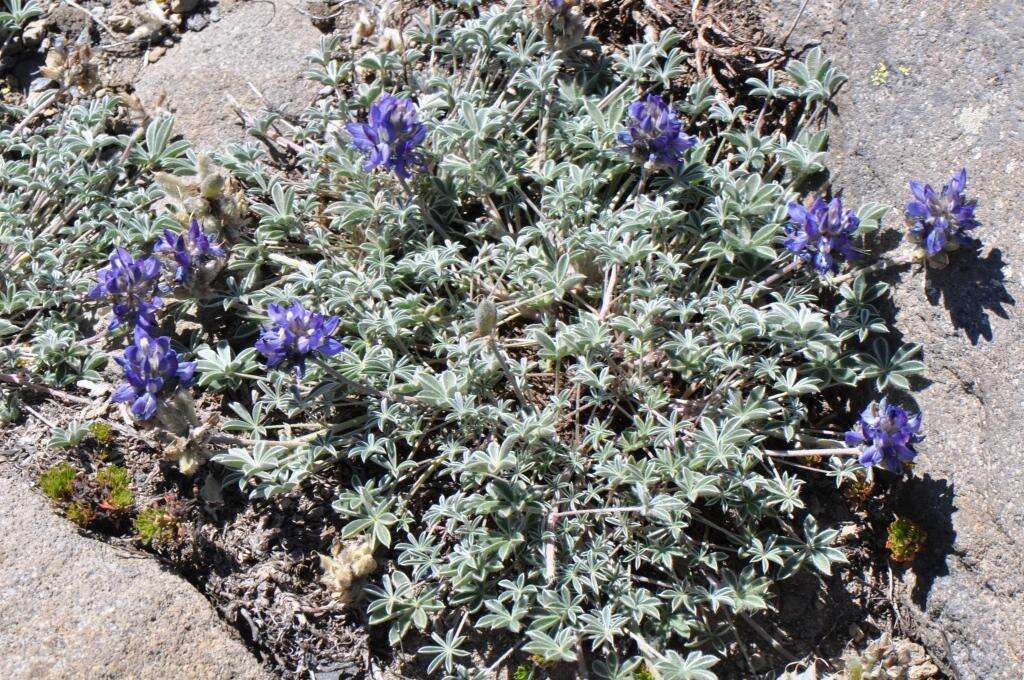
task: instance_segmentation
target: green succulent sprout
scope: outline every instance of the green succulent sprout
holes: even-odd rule
[[[175,539],[178,527],[178,520],[173,514],[164,509],[154,506],[150,506],[140,511],[134,521],[134,528],[139,541],[145,545],[152,546],[169,543]]]
[[[96,480],[106,491],[105,503],[114,511],[121,511],[129,509],[134,506],[135,498],[130,486],[130,475],[127,469],[120,466],[112,465],[104,468],[97,472]]]
[[[886,547],[890,552],[893,561],[903,564],[908,564],[912,563],[925,546],[927,536],[924,530],[917,524],[907,518],[897,518],[888,527]]]
[[[77,469],[68,462],[62,462],[48,469],[40,475],[39,483],[43,492],[51,501],[56,502],[67,500],[71,496],[75,480],[79,474]]]

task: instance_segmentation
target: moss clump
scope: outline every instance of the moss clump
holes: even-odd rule
[[[650,671],[648,667],[644,664],[639,667],[634,674],[634,680],[656,680],[656,676]]]
[[[528,667],[524,665],[520,665],[515,668],[513,675],[513,680],[533,680],[533,675],[532,670]]]
[[[920,526],[906,518],[897,518],[889,525],[886,547],[891,552],[891,558],[896,562],[903,564],[911,564],[924,547],[926,540],[926,534]]]
[[[68,499],[71,495],[78,472],[70,463],[64,462],[50,468],[40,475],[39,483],[43,492],[51,501],[56,502]]]
[[[86,528],[92,523],[96,516],[95,512],[87,503],[79,501],[73,503],[66,508],[66,515],[69,520],[81,528]]]
[[[124,467],[111,465],[102,469],[96,474],[96,480],[98,484],[106,489],[107,493],[105,500],[105,504],[109,509],[117,511],[127,510],[133,506],[135,502],[134,495],[130,487],[130,478],[128,470]]]
[[[112,443],[114,439],[114,430],[111,424],[103,421],[96,421],[89,425],[89,432],[94,441],[101,446],[106,446]]]
[[[151,546],[170,542],[176,537],[178,526],[178,520],[173,514],[159,507],[151,506],[140,511],[134,522],[134,527],[139,539],[143,544]]]

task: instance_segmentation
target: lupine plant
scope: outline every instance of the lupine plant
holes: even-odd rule
[[[198,220],[192,217],[188,229],[177,234],[166,228],[154,248],[156,256],[165,255],[172,261],[173,279],[175,283],[183,286],[208,285],[220,271],[224,264],[225,252],[212,238],[203,231]]]
[[[367,157],[363,169],[369,171],[378,166],[391,170],[400,178],[409,179],[411,172],[422,164],[422,159],[417,149],[424,139],[427,131],[423,123],[419,122],[416,105],[411,100],[384,94],[371,105],[368,123],[347,123],[346,129],[351,137],[353,145]]]
[[[195,362],[181,362],[168,337],[151,338],[141,327],[136,327],[134,341],[116,361],[122,367],[126,382],[113,393],[112,402],[131,402],[131,412],[139,420],[147,420],[156,415],[162,401],[178,395],[179,391],[188,387],[191,383],[195,368]]]
[[[827,202],[817,197],[809,209],[797,202],[791,202],[788,207],[789,221],[786,226],[785,246],[801,260],[810,263],[821,273],[837,273],[842,262],[855,260],[857,256],[854,240],[859,224],[859,218],[854,212],[845,210],[840,196]]]
[[[881,465],[894,472],[901,471],[903,464],[913,461],[917,454],[914,445],[920,441],[921,414],[910,416],[902,407],[888,403],[884,398],[879,402],[870,404],[863,412],[856,427],[845,434],[845,440],[848,446],[864,447],[859,460],[865,466]]]
[[[267,358],[267,368],[272,368],[284,362],[290,363],[301,373],[305,366],[306,358],[311,354],[327,357],[333,356],[342,351],[342,345],[331,336],[341,321],[337,316],[326,318],[321,314],[304,309],[300,301],[295,299],[289,307],[270,303],[267,312],[271,323],[263,328],[261,336],[255,344],[256,349]]]
[[[618,133],[618,141],[622,143],[624,151],[631,155],[638,163],[650,163],[654,166],[677,166],[683,162],[682,153],[697,144],[697,139],[685,133],[683,125],[675,111],[658,95],[649,94],[642,100],[634,102],[628,108],[629,121],[626,128]]]
[[[167,298],[160,312],[161,337],[137,326],[134,343],[119,360],[129,382],[115,393],[141,421],[158,416],[192,379],[190,353],[207,402],[222,402],[230,444],[213,458],[253,498],[295,493],[325,469],[345,469],[332,508],[344,525],[340,535],[377,567],[351,606],[365,606],[371,622],[424,658],[414,674],[481,679],[514,657],[582,666],[594,677],[624,680],[643,667],[669,680],[708,680],[744,622],[771,610],[777,584],[805,568],[827,575],[844,557],[801,501],[807,471],[789,458],[820,455],[837,483],[857,477],[859,465],[905,460],[920,420],[881,405],[864,420],[846,449],[830,448],[855,415],[848,387],[891,393],[921,368],[914,346],[897,345],[878,309],[888,288],[865,280],[852,256],[885,213],[873,203],[854,210],[800,193],[808,176],[820,172],[827,133],[816,125],[843,78],[818,50],[751,85],[751,98],[792,111],[791,128],[765,130],[750,111],[716,92],[710,79],[673,89],[686,72],[680,38],[671,29],[604,62],[582,40],[566,39],[567,22],[538,24],[538,16],[573,17],[571,3],[537,12],[515,3],[467,19],[428,8],[408,37],[417,48],[348,60],[336,38],[325,38],[308,74],[330,92],[275,138],[275,116],[254,122],[253,134],[278,147],[272,155],[252,141],[215,156],[241,219],[208,202],[198,206],[204,224],[185,231],[181,211],[154,208],[170,186],[201,178],[195,196],[206,197],[203,164],[157,119],[142,134],[117,134],[118,99],[73,106],[25,140],[0,131],[0,247],[17,254],[0,291],[6,336],[89,333],[82,302],[110,250],[127,272],[156,247],[179,284],[198,276],[195,264],[218,262],[201,300]],[[46,382],[38,355],[12,346],[0,355],[6,372]],[[105,284],[99,301],[152,306],[156,290]],[[191,437],[195,416],[170,423],[177,436]],[[496,650],[479,636],[490,630],[511,643]],[[70,362],[61,369],[74,380],[85,370]],[[69,157],[78,171],[59,182]],[[28,112],[12,107],[6,119],[20,121]],[[311,433],[279,438],[285,426]]]
[[[113,330],[127,323],[143,329],[153,330],[156,310],[162,305],[162,300],[157,294],[161,270],[159,261],[153,257],[145,257],[135,258],[122,248],[117,248],[110,257],[108,266],[99,272],[99,281],[89,294],[90,298],[111,303],[113,316],[109,328]]]
[[[911,238],[923,249],[924,255],[932,265],[941,266],[949,259],[945,253],[971,244],[972,240],[969,232],[981,224],[974,217],[976,202],[965,197],[967,170],[962,168],[943,187],[941,193],[934,190],[931,185],[920,181],[911,181],[909,186],[914,198],[906,206],[905,212]]]

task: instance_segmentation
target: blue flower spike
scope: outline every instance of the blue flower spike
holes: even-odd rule
[[[330,337],[337,327],[340,321],[337,316],[325,317],[321,314],[304,309],[299,301],[295,300],[288,306],[272,304],[268,308],[268,313],[271,323],[264,327],[261,334],[255,345],[256,349],[266,357],[268,368],[272,368],[284,362],[292,363],[300,376],[303,372],[306,358],[313,352],[324,356],[333,356],[342,351],[343,347],[339,341]]]
[[[161,399],[170,397],[191,384],[196,366],[196,362],[182,362],[170,345],[170,337],[151,337],[142,327],[136,327],[133,344],[126,349],[121,357],[114,359],[122,368],[127,382],[119,387],[112,396],[112,402],[132,402],[131,412],[138,421],[148,420],[155,415]]]
[[[911,462],[918,454],[913,445],[923,439],[919,433],[922,419],[920,414],[910,416],[902,407],[888,403],[884,397],[881,401],[870,404],[863,412],[857,425],[844,436],[847,446],[861,448],[860,461],[865,467],[880,466],[897,473],[901,472],[903,464]]]
[[[174,233],[166,228],[154,248],[155,253],[170,256],[174,262],[174,282],[183,286],[190,286],[196,283],[207,284],[213,279],[223,266],[226,255],[224,250],[216,244],[214,240],[202,230],[198,220],[192,218],[188,229],[181,233]]]
[[[976,200],[966,200],[965,193],[967,178],[967,169],[961,169],[944,186],[941,192],[936,192],[929,184],[918,181],[910,181],[910,188],[914,198],[906,205],[905,214],[911,238],[921,246],[928,261],[935,266],[943,266],[948,259],[944,253],[973,243],[969,232],[981,224],[973,217],[977,204]]]
[[[618,132],[617,139],[623,146],[619,149],[628,154],[639,163],[649,163],[656,167],[677,167],[683,163],[683,153],[697,144],[697,138],[685,133],[682,123],[673,109],[659,96],[651,94],[644,99],[632,103],[628,109],[627,129]]]
[[[842,262],[855,260],[859,255],[853,244],[853,236],[860,225],[858,216],[852,211],[845,211],[841,197],[837,196],[827,203],[817,197],[809,209],[797,202],[791,202],[788,207],[789,222],[785,226],[786,237],[783,245],[800,260],[811,263],[821,274],[837,273]]]
[[[369,171],[379,166],[391,170],[402,179],[411,178],[411,170],[417,169],[423,165],[422,155],[416,150],[424,141],[427,131],[425,125],[419,121],[417,107],[412,100],[383,94],[371,105],[368,123],[348,123],[346,127],[355,148],[366,156],[364,170]]]
[[[89,292],[88,297],[95,300],[104,299],[112,303],[113,315],[109,328],[114,330],[126,323],[135,323],[136,327],[152,332],[155,327],[155,311],[162,306],[162,299],[156,295],[159,289],[160,263],[155,257],[133,258],[124,248],[117,248],[109,259],[109,265],[100,271],[98,284]]]

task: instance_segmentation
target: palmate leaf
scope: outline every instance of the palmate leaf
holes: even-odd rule
[[[527,630],[529,641],[523,647],[524,651],[538,656],[546,662],[576,662],[577,656],[575,649],[577,642],[577,637],[574,631],[568,628],[560,628],[553,637],[542,631],[534,630]]]
[[[858,361],[862,367],[861,374],[863,378],[875,378],[876,387],[880,393],[891,387],[906,390],[910,388],[908,377],[922,374],[926,365],[914,356],[921,354],[921,346],[917,344],[904,344],[899,346],[895,352],[891,352],[889,344],[881,337],[873,342],[870,352],[858,354]]]
[[[716,680],[716,674],[710,670],[719,661],[715,657],[697,652],[690,652],[685,658],[674,651],[667,651],[663,657],[656,660],[653,666],[664,680]]]

